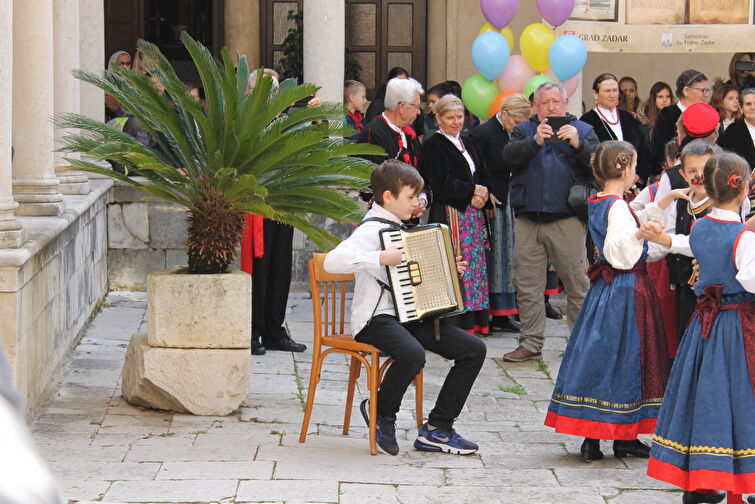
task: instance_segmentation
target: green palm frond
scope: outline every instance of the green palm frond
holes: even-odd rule
[[[312,217],[318,215],[342,221],[357,222],[363,215],[356,201],[345,195],[343,189],[362,189],[367,187],[374,164],[358,156],[384,154],[380,147],[352,142],[341,138],[354,132],[343,124],[344,108],[339,104],[326,103],[291,110],[291,105],[317,92],[317,86],[286,80],[274,88],[272,79],[259,71],[253,91],[246,92],[250,73],[245,56],[239,56],[236,66],[227,50],[222,51],[220,61],[215,60],[207,49],[184,32],[181,38],[196,67],[205,95],[205,106],[194,100],[168,60],[153,43],[138,41],[149,76],[121,66],[96,74],[79,70],[74,72],[76,77],[105,91],[119,101],[124,110],[138,121],[157,146],[154,150],[141,145],[136,139],[101,122],[76,114],[63,114],[56,117],[56,126],[76,131],[66,137],[60,151],[85,153],[96,161],[108,160],[137,171],[145,178],[137,180],[102,168],[95,163],[80,159],[69,159],[70,163],[81,169],[108,175],[145,190],[151,197],[162,198],[182,205],[197,213],[211,207],[217,212],[255,213],[299,228],[323,249],[328,250],[338,240],[313,223]],[[159,92],[151,79],[157,79],[166,90]]]

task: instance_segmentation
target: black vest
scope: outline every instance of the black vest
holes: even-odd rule
[[[703,217],[709,213],[712,207],[712,200],[708,200],[702,205],[693,210],[689,202],[683,199],[677,199],[675,203],[677,212],[676,217],[675,230],[675,234],[689,235],[694,221]],[[692,258],[681,254],[669,254],[666,258],[668,267],[669,279],[671,285],[687,285],[692,275],[693,267],[692,262]]]

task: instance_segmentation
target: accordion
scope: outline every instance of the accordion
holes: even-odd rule
[[[455,255],[448,226],[440,224],[431,224],[408,229],[385,229],[379,232],[382,248],[396,247],[403,252],[402,262],[396,266],[386,266],[391,291],[398,319],[402,323],[410,322],[432,317],[451,316],[461,313],[465,310],[456,264]]]

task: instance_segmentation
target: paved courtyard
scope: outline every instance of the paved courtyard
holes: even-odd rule
[[[304,294],[292,294],[287,324],[295,340],[311,345],[304,354],[273,352],[252,359],[251,391],[239,410],[228,417],[198,417],[140,409],[127,404],[120,394],[120,374],[126,347],[133,332],[146,331],[146,294],[117,292],[110,294],[66,366],[55,378],[53,396],[32,422],[33,435],[42,454],[58,478],[70,503],[114,502],[127,503],[336,503],[345,504],[506,503],[653,504],[681,502],[681,493],[645,475],[646,460],[613,458],[609,441],[603,443],[604,461],[587,464],[578,456],[581,439],[557,434],[542,423],[567,337],[566,322],[548,321],[546,350],[543,361],[506,365],[497,358],[516,346],[515,334],[497,333],[486,338],[488,358],[456,427],[464,436],[481,444],[480,453],[466,457],[416,452],[411,446],[417,431],[413,415],[414,389],[410,387],[397,423],[401,454],[370,456],[366,430],[357,407],[367,388],[361,381],[348,436],[341,435],[348,366],[345,355],[330,356],[325,363],[306,444],[298,443],[311,359],[312,315],[310,302]],[[430,355],[425,372],[425,410],[429,412],[450,363]],[[563,307],[564,299],[556,298],[553,305]]]

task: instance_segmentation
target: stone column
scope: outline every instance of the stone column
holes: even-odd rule
[[[345,37],[345,2],[341,0],[304,0],[303,11],[303,65],[304,81],[314,83],[321,87],[319,94],[320,99],[324,101],[342,103],[343,99]]]
[[[54,128],[50,119],[53,109],[53,0],[13,0],[13,100],[12,137],[15,154],[13,164],[13,194],[19,205],[18,215],[60,215],[65,208],[59,188],[59,181],[54,172]]]
[[[15,217],[14,212],[18,205],[13,199],[12,186],[11,141],[12,119],[12,62],[13,58],[12,19],[13,6],[11,2],[4,1],[0,3],[0,60],[4,62],[0,67],[0,248],[17,248],[22,245],[26,238],[25,233],[20,223]]]
[[[234,59],[237,52],[247,57],[247,65],[253,70],[261,65],[260,42],[260,9],[259,0],[225,0],[224,9],[224,19],[225,45]]]
[[[90,72],[100,73],[104,70],[105,58],[104,15],[104,2],[100,0],[79,0],[79,60],[80,68]],[[80,82],[80,113],[95,119],[104,120],[104,92],[91,84]]]
[[[54,111],[56,115],[71,112],[78,113],[80,109],[80,81],[72,76],[72,70],[80,67],[79,36],[79,0],[54,0]],[[63,157],[76,158],[78,154],[67,154],[57,151],[54,156],[55,160],[55,172],[60,181],[60,193],[65,194],[85,194],[89,192],[89,179],[85,171],[77,170],[72,170]],[[73,131],[67,130],[55,129],[56,148],[62,145],[62,138]]]

